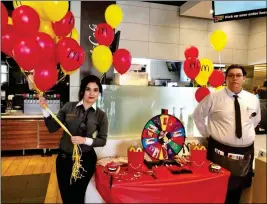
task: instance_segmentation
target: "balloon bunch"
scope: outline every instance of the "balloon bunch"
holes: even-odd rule
[[[128,71],[131,65],[131,61],[132,57],[129,51],[125,49],[119,49],[114,52],[113,57],[111,51],[109,47],[112,43],[114,39],[114,33],[113,29],[117,27],[122,21],[123,15],[121,8],[117,4],[112,4],[106,9],[105,13],[105,17],[106,23],[102,23],[98,24],[95,30],[95,37],[98,44],[93,50],[92,55],[92,61],[95,68],[101,73],[106,73],[112,65],[113,65],[117,72],[118,72],[122,75]]]
[[[218,70],[214,70],[213,64],[212,61],[206,58],[202,58],[199,62],[198,57],[199,52],[196,46],[191,46],[185,49],[184,54],[186,59],[184,63],[184,71],[187,76],[192,80],[196,80],[194,81],[199,85],[204,87],[202,87],[198,88],[195,94],[195,98],[199,103],[204,97],[210,93],[209,88],[208,90],[207,85],[208,83],[215,88],[221,86],[224,82],[224,76],[222,72]]]
[[[32,1],[14,1],[13,4],[15,9],[12,14],[12,19],[8,21],[8,13],[3,3],[1,1],[1,27],[2,31],[1,36],[1,49],[8,57],[12,57],[20,67],[21,71],[27,76],[24,71],[33,72],[33,80],[29,77],[27,77],[34,85],[38,93],[41,94],[54,86],[58,81],[58,72],[57,65],[60,64],[61,69],[65,75],[70,74],[75,71],[84,63],[85,57],[85,53],[76,40],[78,40],[78,34],[74,27],[74,16],[68,9],[69,6],[68,1],[43,1],[38,2]],[[78,145],[74,145],[73,154],[73,159],[74,163],[72,171],[71,179],[77,180],[79,178],[83,178],[81,174],[84,170],[80,162],[81,155],[78,148]],[[46,109],[62,128],[71,136],[72,136],[68,130],[47,106],[45,106]]]
[[[13,1],[14,10],[12,13],[12,18],[8,17],[7,11],[3,3],[1,3],[1,30],[2,28],[1,40],[2,46],[1,51],[5,53],[8,57],[12,57],[17,62],[23,73],[28,72],[33,72],[33,83],[38,92],[44,92],[50,89],[57,83],[58,77],[58,71],[57,66],[60,62],[62,72],[65,74],[70,74],[81,66],[85,59],[84,52],[76,40],[78,39],[74,26],[75,22],[73,14],[68,9],[69,5],[67,1]]]

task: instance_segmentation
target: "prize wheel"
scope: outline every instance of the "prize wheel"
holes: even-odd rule
[[[185,135],[185,130],[183,125],[179,119],[174,116],[168,114],[166,110],[160,115],[155,116],[148,121],[145,126],[142,133],[142,144],[145,151],[150,157],[159,160],[173,160],[175,155],[176,155],[180,152],[184,145],[186,136]]]

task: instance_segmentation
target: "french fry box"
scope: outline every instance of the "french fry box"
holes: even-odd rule
[[[207,172],[209,167],[209,162],[206,158],[207,154],[207,151],[205,147],[203,146],[199,147],[201,146],[195,145],[197,146],[191,147],[191,167],[193,172],[199,173],[203,172]]]
[[[143,171],[144,163],[144,151],[140,148],[141,150],[136,149],[138,150],[134,151],[136,150],[129,150],[128,148],[128,171],[131,172],[141,172]]]

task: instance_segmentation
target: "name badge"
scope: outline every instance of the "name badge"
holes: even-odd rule
[[[76,114],[72,113],[68,113],[67,112],[66,117],[76,117]]]

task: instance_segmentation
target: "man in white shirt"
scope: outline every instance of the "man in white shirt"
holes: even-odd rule
[[[254,150],[255,128],[261,119],[260,105],[258,98],[254,95],[242,89],[242,86],[246,78],[246,71],[241,65],[230,65],[226,71],[226,78],[227,86],[225,89],[211,93],[207,96],[199,103],[194,112],[194,120],[197,127],[202,136],[208,138],[208,147],[207,158],[211,161],[218,164],[231,172],[226,199],[225,203],[239,203],[240,197],[243,189],[251,185],[251,181],[253,173],[252,166],[254,155]],[[206,116],[208,119],[207,126],[205,122]]]

